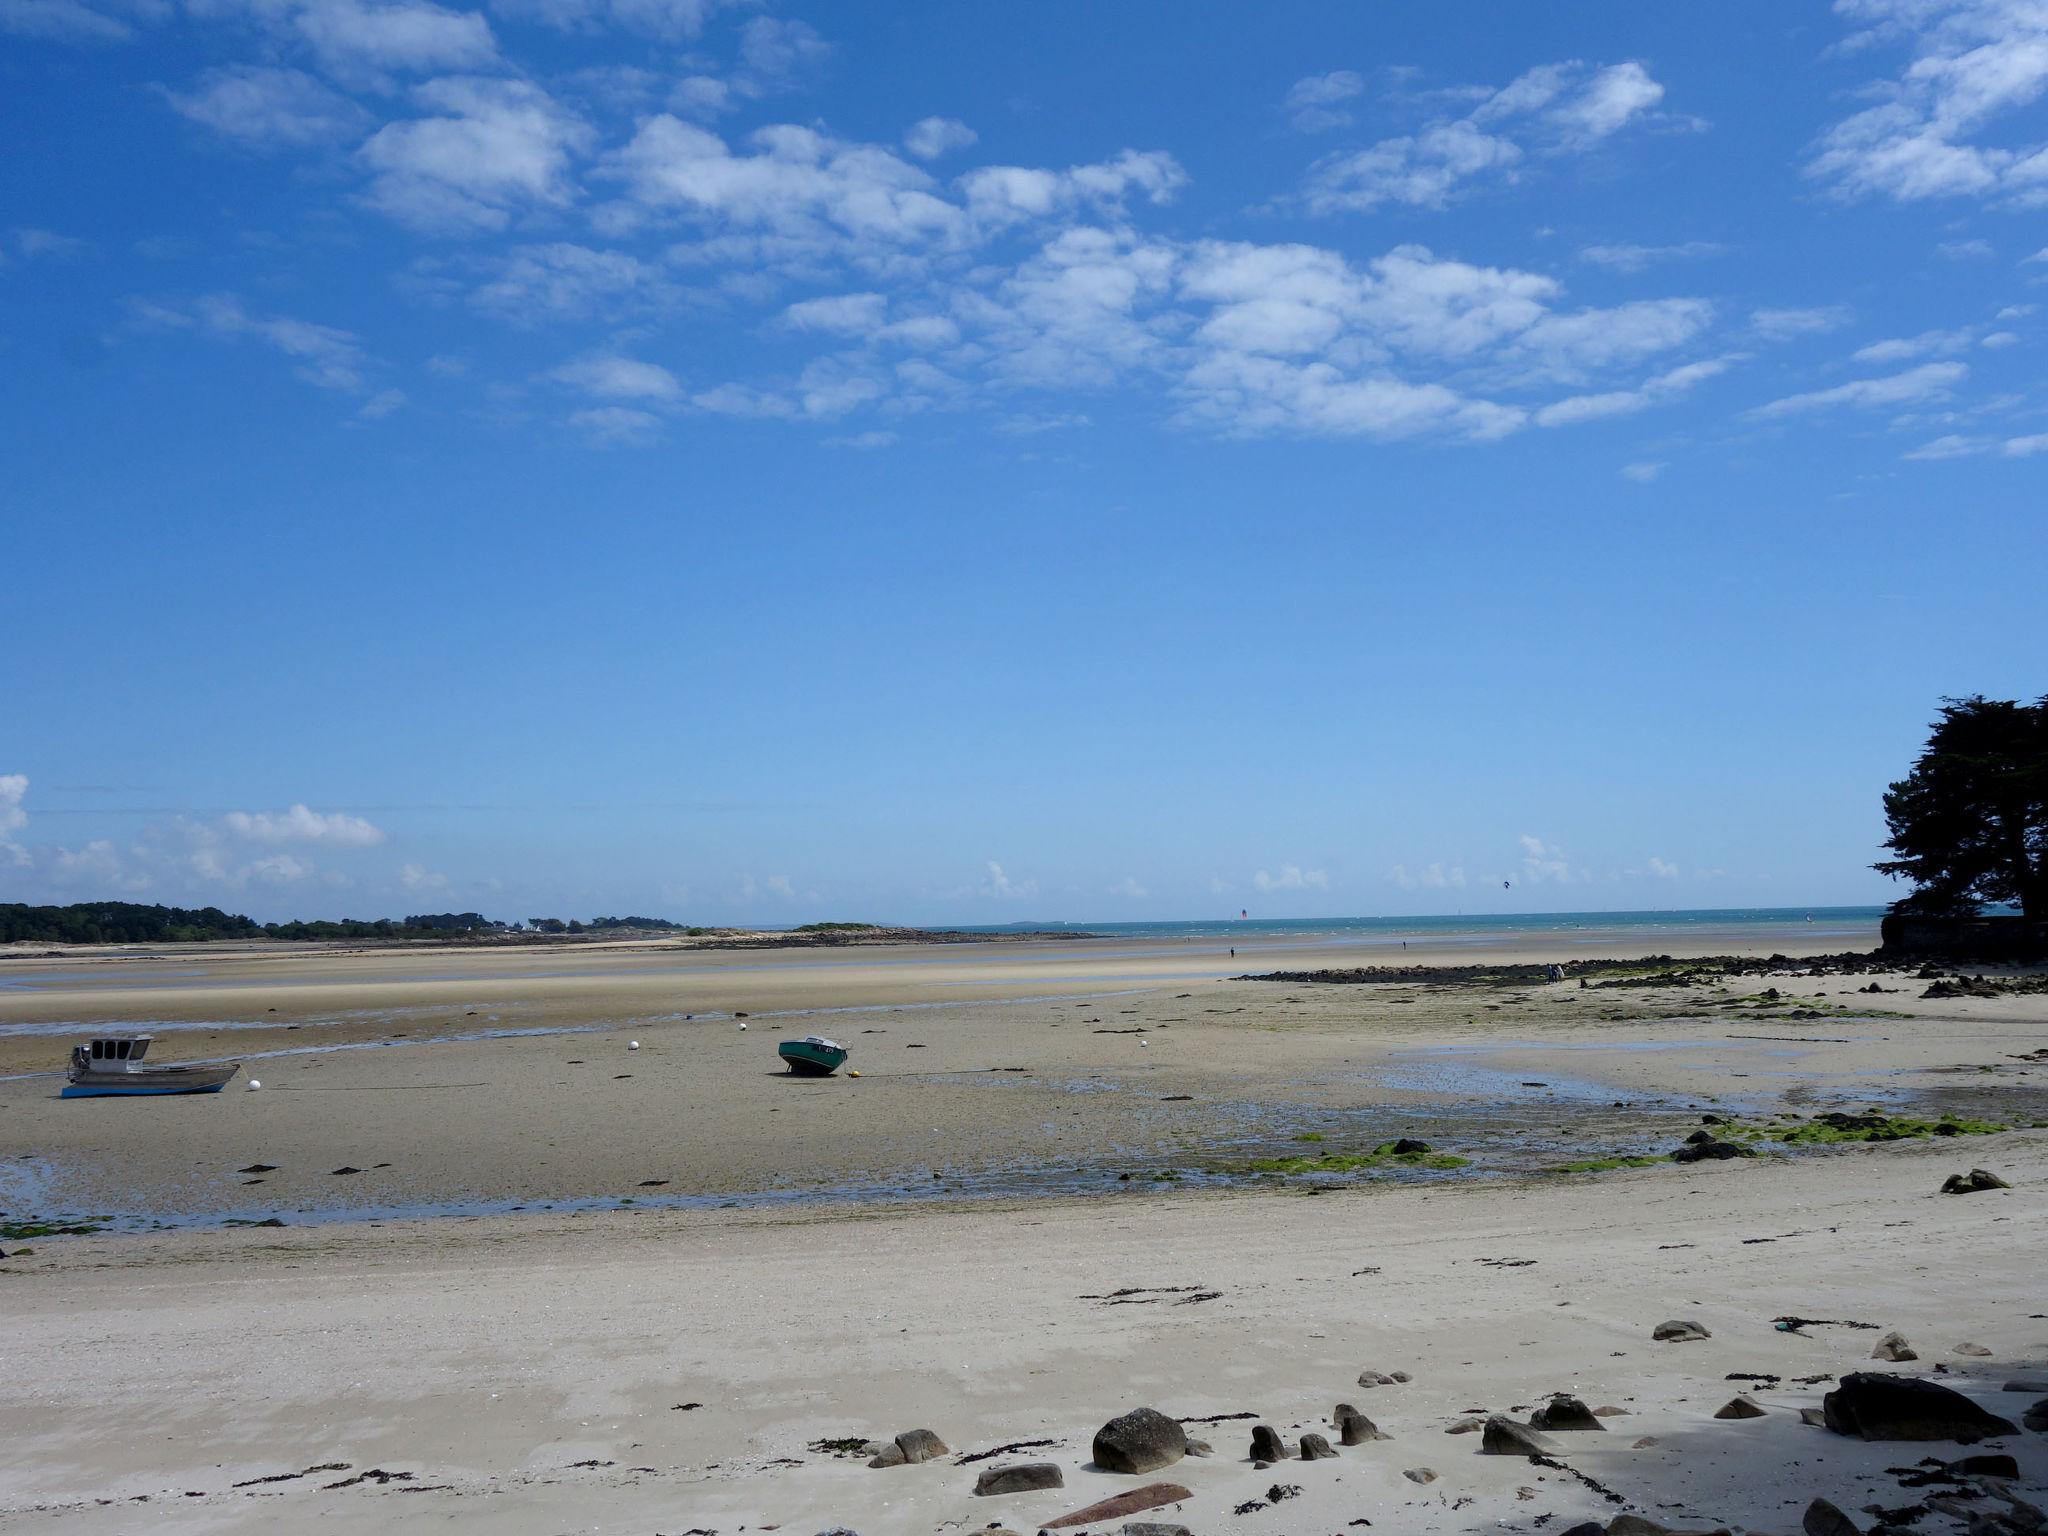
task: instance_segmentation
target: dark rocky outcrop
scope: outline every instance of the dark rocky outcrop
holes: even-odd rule
[[[1338,1453],[1330,1444],[1326,1437],[1317,1432],[1308,1432],[1302,1436],[1299,1446],[1299,1459],[1306,1461],[1337,1458]]]
[[[1671,1159],[1677,1163],[1692,1163],[1705,1160],[1730,1160],[1758,1155],[1753,1149],[1736,1143],[1708,1138],[1705,1142],[1687,1144],[1672,1152]]]
[[[1995,1435],[2018,1433],[2013,1423],[1989,1412],[1956,1391],[1929,1380],[1880,1373],[1858,1372],[1843,1376],[1835,1390],[1826,1395],[1822,1403],[1826,1426],[1832,1431],[1870,1441],[1958,1441],[1966,1444]]]
[[[1110,1471],[1134,1474],[1149,1472],[1181,1460],[1187,1451],[1187,1434],[1179,1422],[1151,1408],[1139,1408],[1106,1422],[1093,1439],[1093,1453],[1096,1464]]]
[[[1750,1419],[1765,1416],[1766,1410],[1745,1395],[1738,1395],[1714,1413],[1714,1418],[1721,1420]]]
[[[1285,1442],[1272,1426],[1260,1424],[1253,1428],[1249,1453],[1251,1460],[1271,1463],[1275,1463],[1288,1458],[1288,1449]]]

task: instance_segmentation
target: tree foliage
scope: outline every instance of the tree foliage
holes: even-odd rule
[[[2048,916],[2048,696],[2032,704],[1974,697],[1945,700],[1923,752],[1906,778],[1892,784],[1883,800],[1891,848],[1899,857],[1874,865],[1879,872],[1914,883],[1914,892],[1892,904],[1894,912],[1926,916],[1974,916],[1986,902],[2013,903],[2028,917]]]
[[[230,914],[214,907],[194,909],[113,901],[51,906],[0,903],[0,942],[83,943],[177,943],[266,938],[292,941],[434,939],[509,932],[510,925],[475,912],[408,915],[402,919],[299,920],[258,924],[247,916]],[[683,926],[666,920],[640,917],[598,917],[587,925],[579,920],[532,918],[529,926],[541,933],[574,934],[600,930],[678,930]]]

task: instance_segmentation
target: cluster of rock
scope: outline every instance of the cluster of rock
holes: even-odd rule
[[[1819,1409],[1801,1409],[1801,1420],[1862,1441],[1967,1443],[2018,1432],[2017,1425],[1931,1379],[1856,1371],[1840,1378]],[[1522,1422],[1501,1413],[1452,1424],[1448,1434],[1479,1433],[1478,1454],[1538,1459],[1552,1465],[1559,1448],[1548,1436],[1606,1432],[1602,1419],[1627,1413],[1619,1406],[1592,1408],[1576,1396],[1559,1392]],[[1140,1476],[1210,1452],[1208,1444],[1190,1439],[1182,1421],[1143,1406],[1111,1419],[1096,1432],[1091,1446],[1095,1465],[1106,1471]],[[1119,1493],[1040,1525],[1040,1530],[1059,1530],[1115,1520],[1186,1501],[1192,1491],[1176,1482],[1155,1482]],[[1014,1461],[985,1468],[976,1475],[975,1495],[997,1496],[1065,1487],[1062,1469],[1051,1461]],[[1251,1428],[1248,1457],[1258,1469],[1290,1460],[1319,1461],[1341,1455],[1326,1434],[1311,1431],[1291,1446],[1274,1425],[1259,1423]],[[1999,1511],[1973,1508],[1970,1536],[2048,1536],[2048,1516],[2008,1492],[1992,1488],[2008,1507]],[[876,1468],[918,1464],[950,1453],[936,1432],[919,1428],[867,1447]],[[1991,1453],[1926,1464],[1932,1478],[1996,1483],[2018,1476],[2012,1457]],[[1604,1523],[1588,1521],[1563,1531],[1562,1536],[1726,1536],[1726,1532],[1677,1532],[1640,1516],[1623,1514]],[[1852,1518],[1824,1499],[1815,1499],[1804,1514],[1804,1536],[1893,1536],[1883,1524],[1863,1533]],[[1347,1447],[1392,1439],[1352,1403],[1339,1402],[1330,1418],[1340,1444]],[[1675,1319],[1656,1325],[1653,1338],[1671,1343],[1708,1339],[1711,1333],[1695,1320]],[[1919,1358],[1902,1334],[1892,1331],[1878,1339],[1872,1358],[1893,1363]],[[1756,1420],[1768,1411],[1748,1395],[1737,1395],[1714,1414],[1716,1420]],[[1184,1527],[1156,1522],[1125,1522],[1120,1536],[1189,1536]],[[1358,1377],[1363,1388],[1405,1384],[1408,1374],[1368,1370]],[[2048,1432],[2048,1396],[2024,1416],[2028,1428]],[[1438,1480],[1430,1467],[1414,1467],[1402,1474],[1419,1485]],[[2010,1382],[2009,1391],[2048,1390],[2048,1382]],[[992,1524],[982,1536],[1013,1536]]]

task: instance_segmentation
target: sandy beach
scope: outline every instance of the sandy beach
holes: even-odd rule
[[[2048,1001],[2041,992],[1935,998],[1907,971],[1806,969],[1629,986],[1553,937],[1408,950],[1092,941],[744,954],[645,943],[558,950],[346,954],[261,947],[8,961],[0,984],[0,1116],[7,1219],[76,1220],[100,1230],[0,1242],[8,1377],[0,1389],[0,1525],[81,1532],[435,1528],[521,1532],[1026,1529],[1159,1477],[1190,1491],[1158,1517],[1204,1531],[1539,1529],[1632,1510],[1674,1527],[1793,1531],[1809,1498],[1900,1507],[1923,1498],[1891,1473],[1933,1448],[1864,1445],[1799,1422],[1839,1374],[1866,1366],[1879,1330],[1901,1330],[1942,1377],[2010,1418],[2035,1401],[1997,1388],[2048,1371],[2040,1197],[2048,1144]],[[264,1089],[155,1102],[59,1101],[50,1071],[79,1027],[155,1027],[165,1059],[238,1055]],[[1539,1408],[1554,1391],[1617,1409],[1601,1434],[1554,1435],[1565,1470],[1478,1452],[1458,1421]],[[1152,1405],[1214,1446],[1147,1479],[1092,1469],[1089,1437],[1113,1414]],[[1245,1453],[1252,1424],[1330,1435],[1335,1404],[1355,1402],[1391,1439],[1260,1470]],[[1563,979],[1329,983],[1230,978],[1406,962],[1421,965],[1571,964]],[[1845,1111],[2013,1129],[1872,1143],[1782,1140]],[[857,1077],[793,1080],[774,1070],[777,1033],[817,1030],[851,1044]],[[1712,1116],[1760,1156],[1577,1173],[1563,1167],[1669,1153]],[[1600,953],[1739,954],[1741,933],[1710,933],[1602,935]],[[883,1471],[825,1442],[877,1440],[932,1428],[949,1455]],[[1055,1462],[1063,1488],[977,1498],[976,1474],[1017,1459]],[[1936,1191],[1974,1166],[2014,1186],[1961,1197]],[[2032,1479],[2048,1470],[2037,1434],[2002,1442]],[[1696,1319],[1710,1339],[1659,1344],[1652,1328]],[[1406,1135],[1431,1156],[1376,1160],[1371,1149]],[[1766,1410],[1748,1421],[1711,1416],[1741,1391]],[[1867,947],[1871,937],[1823,933],[1806,954]],[[1362,1388],[1360,1372],[1399,1370],[1410,1382]]]

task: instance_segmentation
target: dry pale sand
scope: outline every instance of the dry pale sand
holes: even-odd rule
[[[1252,1469],[1245,1420],[1214,1425],[1215,1457],[1176,1465],[1194,1531],[1531,1530],[1617,1509],[1573,1475],[1475,1453],[1475,1438],[1441,1433],[1465,1409],[1527,1409],[1555,1389],[1629,1409],[1604,1435],[1560,1436],[1571,1465],[1667,1525],[1709,1520],[1787,1532],[1814,1493],[1852,1508],[1920,1500],[1887,1475],[1928,1448],[1862,1446],[1799,1424],[1795,1410],[1868,1355],[1872,1332],[1833,1325],[1780,1334],[1781,1313],[1897,1326],[1973,1392],[2048,1370],[2042,1219],[2048,1131],[1820,1150],[1739,1162],[1574,1176],[1542,1171],[1579,1155],[1668,1148],[1707,1111],[1752,1116],[1868,1103],[2030,1124],[2048,1119],[2048,998],[1925,1000],[1907,977],[1778,976],[1675,989],[1299,985],[1223,980],[1239,971],[1378,962],[1372,952],[1095,943],[755,954],[638,946],[551,952],[233,953],[11,962],[0,972],[0,1043],[12,1072],[52,1066],[72,1023],[211,1022],[161,1033],[166,1058],[293,1049],[252,1064],[266,1090],[170,1101],[58,1101],[50,1076],[0,1081],[0,1205],[10,1217],[97,1214],[193,1221],[194,1229],[2,1241],[0,1526],[87,1532],[433,1528],[503,1532],[938,1531],[1036,1523],[1138,1482],[1089,1469],[1088,1437],[1108,1415],[1145,1402],[1184,1417],[1252,1412],[1293,1436],[1355,1400],[1396,1437],[1325,1462]],[[1065,1490],[976,1500],[973,1464],[872,1471],[809,1445],[929,1425],[961,1453],[1046,1438]],[[1363,1174],[1310,1198],[1301,1180],[1203,1176],[1249,1152],[1350,1150],[1407,1130],[1474,1159],[1454,1174]],[[774,1031],[823,1028],[852,1044],[863,1077],[803,1083],[773,1073]],[[1734,1371],[1775,1373],[1762,1420],[1715,1422]],[[1938,1197],[1942,1177],[1974,1165],[2002,1172],[2012,1191]],[[1667,1316],[1698,1317],[1713,1340],[1657,1346],[1648,1331]],[[391,1219],[472,1202],[521,1214]],[[1365,1367],[1412,1372],[1409,1386],[1359,1389]],[[286,1220],[284,1229],[222,1230],[230,1212]],[[1575,958],[1552,940],[1486,958]],[[1697,934],[1682,952],[1727,953],[1739,935]],[[2040,1436],[2011,1447],[2038,1480]],[[233,1487],[338,1461],[347,1469]]]
[[[1815,1494],[1852,1509],[1920,1501],[1883,1470],[1959,1447],[1857,1444],[1798,1422],[1830,1376],[1865,1364],[1875,1333],[1831,1324],[1785,1335],[1771,1321],[1786,1313],[1901,1328],[1953,1382],[2009,1416],[2034,1399],[1997,1393],[2003,1380],[2048,1369],[2048,1297],[2041,1288],[2048,1133],[2023,1132],[1969,1145],[1906,1143],[1783,1161],[1627,1173],[1544,1188],[1377,1189],[1320,1197],[1233,1195],[810,1221],[719,1215],[620,1215],[70,1241],[55,1262],[5,1276],[0,1524],[78,1533],[424,1529],[492,1533],[817,1531],[839,1523],[868,1535],[1035,1524],[1146,1480],[1091,1471],[1088,1440],[1104,1418],[1142,1403],[1185,1417],[1253,1413],[1292,1436],[1354,1400],[1394,1437],[1315,1464],[1249,1465],[1246,1420],[1208,1427],[1216,1455],[1169,1469],[1194,1495],[1170,1516],[1201,1532],[1532,1530],[1631,1508],[1667,1523],[1791,1531]],[[816,1440],[933,1427],[960,1453],[1031,1439],[1065,1471],[1065,1489],[982,1500],[955,1459],[883,1472],[807,1449]],[[1567,1462],[1626,1501],[1612,1506],[1570,1475],[1476,1452],[1476,1437],[1443,1433],[1468,1410],[1529,1408],[1557,1389],[1629,1411],[1602,1434],[1558,1435]],[[1736,1372],[1772,1373],[1761,1420],[1716,1422]],[[1970,1161],[1994,1164],[2016,1188],[1961,1197],[1934,1194],[1943,1176]],[[1119,1305],[1095,1299],[1125,1287],[1213,1290],[1213,1301]],[[2048,1446],[2026,1434],[2009,1442],[2038,1501]],[[1714,1337],[1673,1346],[1649,1338],[1667,1316],[1698,1319]],[[1410,1385],[1359,1390],[1365,1368],[1412,1373]],[[1278,1484],[1301,1487],[1299,1499],[1235,1515]],[[347,1467],[238,1489],[234,1485],[338,1462]],[[374,1467],[401,1480],[330,1487]]]

